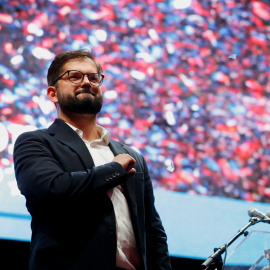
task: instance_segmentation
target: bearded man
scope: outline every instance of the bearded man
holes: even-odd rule
[[[167,238],[159,216],[155,208],[152,184],[144,158],[130,147],[111,139],[110,133],[96,123],[96,118],[102,107],[103,99],[101,88],[104,77],[101,66],[95,59],[93,54],[87,50],[79,50],[60,53],[55,57],[48,71],[48,83],[47,96],[57,107],[57,118],[49,128],[25,133],[19,136],[14,146],[14,160],[16,177],[19,189],[26,199],[26,206],[32,217],[31,227],[32,231],[29,270],[112,270],[116,269],[137,270],[171,270],[167,244]]]

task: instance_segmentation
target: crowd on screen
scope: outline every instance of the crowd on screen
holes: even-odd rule
[[[103,87],[105,103],[98,119],[99,123],[110,131],[113,138],[124,142],[143,154],[146,159],[155,187],[193,194],[227,197],[252,201],[270,202],[270,144],[270,104],[269,100],[270,84],[269,66],[270,62],[269,44],[270,6],[266,1],[193,1],[191,7],[184,9],[176,8],[174,1],[161,1],[157,0],[137,1],[108,0],[100,1],[67,1],[63,0],[45,1],[26,1],[22,2],[13,0],[7,5],[1,7],[0,20],[0,88],[0,119],[10,137],[8,144],[0,154],[0,169],[13,166],[12,149],[13,142],[11,128],[15,124],[40,128],[50,125],[56,115],[55,108],[46,98],[46,70],[55,54],[65,50],[91,47],[103,68],[105,77]],[[166,168],[172,160],[175,168],[172,172]],[[236,59],[228,58],[231,54],[237,54]]]

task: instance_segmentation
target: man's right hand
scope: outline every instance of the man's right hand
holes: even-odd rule
[[[123,154],[125,153],[121,154],[120,154],[114,157],[113,161],[116,162],[118,162],[126,171],[128,175],[130,175],[136,172],[136,170],[137,169],[133,168],[136,162],[136,161],[133,157],[128,154]]]

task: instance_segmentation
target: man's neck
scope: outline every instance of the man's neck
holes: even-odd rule
[[[72,114],[74,113],[68,114],[58,113],[58,118],[83,131],[83,136],[82,138],[88,141],[92,141],[97,139],[100,138],[101,134],[99,134],[98,129],[98,127],[96,123],[96,115],[82,114]]]

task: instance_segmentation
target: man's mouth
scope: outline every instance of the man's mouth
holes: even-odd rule
[[[95,96],[96,96],[96,93],[90,90],[84,89],[86,90],[79,90],[75,93],[76,95],[77,96],[81,94],[89,94]]]

